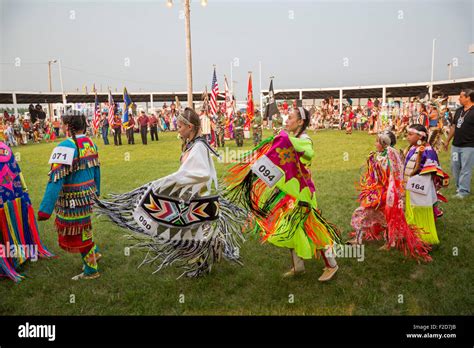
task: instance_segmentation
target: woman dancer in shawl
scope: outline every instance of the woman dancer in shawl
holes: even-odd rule
[[[427,129],[422,124],[414,124],[409,127],[407,139],[410,145],[407,151],[405,160],[404,177],[406,185],[406,207],[405,214],[407,222],[415,225],[427,232],[420,236],[424,241],[430,244],[439,244],[435,222],[435,217],[442,217],[442,212],[438,207],[438,201],[442,201],[446,202],[446,198],[437,192],[437,190],[448,185],[449,181],[449,177],[441,168],[437,154],[427,141],[428,137]]]
[[[329,281],[338,269],[332,245],[340,242],[339,232],[335,227],[322,217],[317,205],[314,184],[311,177],[310,165],[314,154],[311,138],[305,133],[310,121],[310,114],[305,108],[297,107],[290,115],[287,122],[287,130],[295,135],[293,137],[283,130],[275,137],[268,138],[243,157],[241,162],[229,169],[229,173],[224,180],[227,185],[227,196],[231,201],[236,202],[250,210],[256,222],[256,229],[265,241],[290,250],[293,266],[283,277],[290,277],[305,271],[303,260],[321,256],[326,264],[319,281]]]
[[[146,184],[130,192],[119,195],[112,195],[109,200],[98,201],[97,211],[101,214],[108,216],[114,223],[147,238],[136,245],[149,251],[142,264],[158,262],[156,272],[165,267],[176,263],[184,269],[183,276],[196,277],[210,272],[213,265],[220,260],[222,256],[228,260],[241,264],[239,254],[239,240],[243,240],[241,223],[246,219],[247,213],[216,194],[218,188],[217,175],[211,155],[219,156],[209,145],[205,137],[201,135],[200,117],[192,108],[186,108],[183,114],[178,115],[178,131],[185,143],[180,160],[181,165],[178,171],[160,179]]]
[[[403,207],[404,192],[403,169],[403,161],[398,151],[393,147],[396,142],[396,136],[391,132],[387,131],[378,134],[375,145],[376,151],[369,154],[367,161],[367,168],[360,180],[360,192],[359,198],[360,206],[353,212],[351,223],[355,231],[355,238],[348,243],[355,244],[362,244],[363,239],[372,240],[381,238],[382,232],[386,244],[380,248],[386,250],[395,247],[403,251],[406,255],[429,262],[431,258],[428,253],[430,249],[429,245],[423,242],[420,237],[423,232],[414,226],[409,226],[405,219]]]

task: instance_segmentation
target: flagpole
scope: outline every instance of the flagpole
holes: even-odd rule
[[[434,72],[435,53],[435,51],[436,37],[432,42],[432,53],[431,72],[431,77],[430,81],[429,94],[430,100],[432,99],[433,95],[433,90]]]
[[[259,81],[260,101],[260,107],[261,115],[263,115],[263,103],[262,86],[262,65],[260,60],[259,62]]]
[[[193,108],[193,99],[192,76],[192,60],[191,43],[190,20],[190,0],[184,0],[185,14],[185,22],[186,40],[186,44],[187,78],[187,88],[188,90],[187,95],[187,99],[188,107]]]
[[[51,68],[51,64],[54,62],[51,60],[49,61],[48,62],[48,76],[49,92],[52,92],[52,87]],[[50,121],[51,123],[53,120],[53,111],[52,104],[50,103],[48,103],[48,109]]]
[[[58,60],[59,70],[60,84],[61,86],[62,100],[65,108],[66,104],[66,99],[64,91],[63,81],[62,74],[61,60],[59,58]]]
[[[231,86],[231,92],[233,95],[234,90],[233,81],[233,63],[231,60],[230,65],[230,70]]]
[[[217,93],[215,102],[216,104],[217,106],[218,104],[218,94],[220,93]],[[216,69],[216,64],[213,64],[213,70],[215,73]],[[211,95],[213,92],[213,87],[211,84]],[[209,114],[213,113],[212,112],[211,108],[210,107]]]

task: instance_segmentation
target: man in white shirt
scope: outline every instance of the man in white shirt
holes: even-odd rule
[[[201,126],[202,131],[202,135],[205,136],[209,143],[211,140],[211,122],[210,118],[204,110],[200,116]]]

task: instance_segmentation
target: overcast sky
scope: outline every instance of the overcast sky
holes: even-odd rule
[[[268,88],[269,76],[275,75],[274,89],[289,88],[332,87],[375,84],[430,81],[432,41],[436,37],[435,80],[448,79],[448,62],[454,61],[453,78],[474,77],[474,54],[468,54],[468,45],[474,43],[474,0],[420,1],[238,1],[210,0],[205,8],[196,0],[191,3],[191,17],[194,90],[210,89],[213,64],[217,65],[218,83],[223,88],[223,74],[227,75],[230,83],[230,65],[234,60],[233,78],[238,99],[245,99],[249,71],[253,71],[254,97],[258,99],[259,81],[259,60],[262,64],[263,89]],[[164,0],[94,1],[0,0],[0,90],[48,91],[47,61],[54,58],[61,59],[65,91],[73,91],[86,85],[90,88],[93,82],[105,90],[108,85],[121,91],[125,85],[129,91],[186,91],[186,79],[184,20],[180,16],[183,6],[181,1],[175,0],[173,8],[168,8]],[[60,91],[58,65],[53,64],[53,90]]]

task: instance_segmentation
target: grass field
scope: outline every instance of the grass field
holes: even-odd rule
[[[368,243],[365,248],[365,261],[359,262],[354,258],[338,259],[340,270],[332,281],[323,284],[317,281],[323,267],[322,260],[306,261],[307,273],[293,279],[282,279],[281,275],[291,267],[289,251],[261,243],[251,236],[241,249],[245,267],[223,262],[215,267],[211,275],[197,279],[176,278],[181,272],[173,267],[153,275],[154,268],[149,266],[137,268],[143,258],[143,253],[133,249],[128,257],[124,251],[128,243],[125,232],[103,218],[93,220],[96,240],[104,256],[100,264],[102,276],[99,280],[74,282],[70,278],[80,272],[82,264],[78,254],[67,254],[58,247],[52,220],[39,223],[42,237],[46,244],[59,258],[29,263],[22,269],[28,278],[18,284],[5,280],[0,281],[0,315],[278,315],[465,315],[474,313],[473,279],[474,219],[474,198],[461,201],[453,199],[443,206],[446,215],[438,222],[438,232],[441,243],[432,251],[433,263],[421,264],[406,259],[397,251],[378,251],[381,242]],[[357,132],[349,137],[340,131],[320,131],[310,135],[314,138],[315,156],[312,168],[317,190],[318,201],[324,215],[343,230],[346,237],[350,230],[350,217],[357,205],[355,185],[367,154],[374,149],[374,137]],[[101,140],[97,140],[102,166],[102,196],[114,192],[124,192],[175,171],[179,165],[180,144],[175,133],[160,133],[160,141],[143,145],[104,146]],[[20,163],[36,211],[47,183],[48,158],[55,144],[39,144],[13,149],[21,155]],[[449,153],[441,153],[441,163],[450,174]],[[452,184],[445,192],[448,198],[452,197],[454,190]],[[218,175],[223,175],[224,165],[217,163]],[[235,142],[228,142],[229,149],[235,149]],[[250,148],[251,140],[246,140],[246,148]]]

